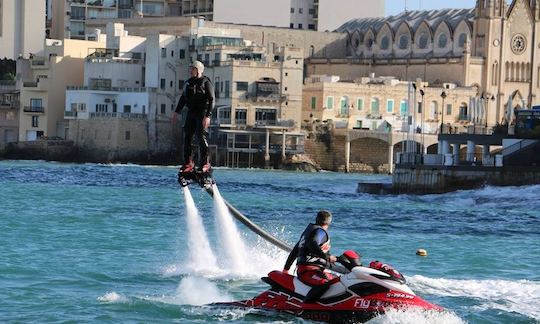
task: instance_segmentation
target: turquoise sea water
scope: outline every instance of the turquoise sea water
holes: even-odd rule
[[[213,273],[198,273],[186,265],[187,251],[184,198],[176,180],[176,168],[127,165],[65,164],[31,161],[0,161],[0,322],[162,322],[195,323],[226,321],[241,323],[298,323],[303,321],[292,317],[262,314],[255,312],[218,310],[199,306],[210,302],[250,298],[267,287],[258,279],[270,270],[282,268],[286,255],[267,245],[237,222],[249,256],[243,273],[229,273],[225,267]],[[373,320],[377,323],[540,323],[540,186],[510,187],[489,187],[477,190],[425,196],[378,196],[355,193],[357,182],[363,180],[390,179],[384,176],[329,173],[310,174],[272,171],[215,169],[214,173],[222,196],[259,225],[292,245],[318,209],[328,209],[334,213],[334,222],[330,230],[334,255],[348,248],[362,253],[364,263],[376,259],[392,264],[404,274],[415,292],[429,301],[445,307],[449,312],[443,314],[395,313]],[[224,248],[217,238],[212,202],[206,193],[193,187],[192,193],[201,214],[212,246],[219,260]],[[424,258],[414,255],[418,248],[425,248],[430,255]]]

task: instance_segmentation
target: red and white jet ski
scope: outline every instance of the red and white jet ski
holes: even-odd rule
[[[370,267],[362,267],[359,261],[360,257],[353,251],[347,251],[337,259],[345,268],[341,272],[349,272],[333,280],[326,292],[314,302],[304,303],[305,297],[312,288],[302,282],[296,277],[280,271],[273,271],[261,279],[272,287],[252,299],[226,303],[216,303],[211,306],[220,306],[272,310],[289,313],[310,320],[336,323],[365,322],[389,309],[400,309],[417,308],[428,310],[443,311],[441,307],[430,303],[417,296],[406,284],[405,278],[397,271],[390,266],[377,261],[371,262]]]

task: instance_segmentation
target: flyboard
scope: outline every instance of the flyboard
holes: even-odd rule
[[[196,184],[203,188],[212,198],[214,195],[213,186],[217,185],[212,175],[212,168],[208,172],[204,172],[197,170],[193,170],[186,172],[179,171],[178,176],[178,182],[182,187],[186,187],[192,184]],[[289,253],[292,249],[288,244],[276,238],[256,224],[254,223],[228,202],[229,201],[224,200],[226,205],[233,217],[234,217],[252,231],[267,241],[281,249]]]

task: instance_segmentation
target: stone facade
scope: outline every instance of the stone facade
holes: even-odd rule
[[[413,86],[408,83],[389,77],[367,77],[358,79],[354,81],[340,81],[339,77],[319,76],[312,76],[306,80],[304,87],[302,116],[304,123],[310,123],[317,120],[322,121],[332,120],[336,127],[352,129],[367,129],[375,131],[409,132],[411,128],[415,131],[432,134],[439,133],[442,125],[449,130],[462,131],[468,121],[467,116],[472,97],[476,96],[476,87],[458,87],[454,84],[437,85],[431,86],[426,83],[422,84],[424,97],[417,93],[415,98]],[[417,109],[408,109],[413,106]]]
[[[0,80],[0,152],[4,149],[8,143],[17,141],[18,137],[18,128],[19,124],[18,119],[20,105],[19,100],[19,92],[15,88],[15,82],[5,81]]]
[[[538,102],[537,96],[540,90],[540,51],[535,40],[540,32],[540,2],[533,0],[513,0],[509,6],[505,0],[480,0],[474,9],[422,11],[405,12],[399,15],[385,18],[352,20],[337,30],[347,33],[346,44],[348,57],[334,60],[313,58],[308,64],[308,74],[327,74],[338,75],[346,79],[353,79],[371,74],[394,76],[402,80],[414,81],[419,78],[432,84],[451,82],[464,87],[472,86],[478,89],[476,96],[477,106],[487,117],[488,127],[503,122],[511,122],[511,111],[515,108],[530,107]]]

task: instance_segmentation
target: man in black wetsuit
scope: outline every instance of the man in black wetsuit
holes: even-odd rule
[[[320,288],[317,289],[313,288],[303,302],[312,302],[324,293],[332,282],[333,276],[324,270],[332,263],[336,262],[337,258],[329,253],[330,247],[330,239],[327,230],[332,220],[332,214],[328,211],[322,210],[317,213],[315,224],[311,223],[306,227],[299,240],[289,255],[283,271],[287,273],[296,258],[297,264],[297,273],[299,280],[308,285]]]
[[[210,172],[210,163],[208,155],[208,128],[210,124],[210,119],[215,103],[215,96],[214,87],[209,77],[203,76],[204,66],[200,61],[195,61],[190,66],[190,77],[184,84],[183,91],[176,108],[170,117],[173,123],[177,120],[178,115],[186,105],[188,109],[184,127],[183,164],[181,168],[181,172],[189,172],[194,170],[194,164],[192,158],[192,142],[194,134],[198,137],[200,158],[199,163],[199,170],[206,172]]]

